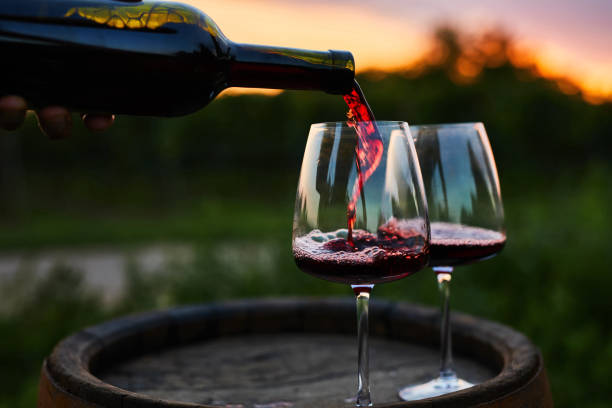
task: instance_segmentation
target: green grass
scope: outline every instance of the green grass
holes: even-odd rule
[[[261,236],[277,238],[291,236],[292,208],[274,203],[267,204],[258,202],[243,203],[235,200],[204,200],[198,204],[165,213],[153,212],[142,214],[95,216],[85,214],[47,213],[34,214],[18,221],[7,221],[0,231],[0,250],[32,250],[44,248],[68,246],[72,247],[113,244],[118,245],[156,242],[213,241],[217,239],[254,239]]]

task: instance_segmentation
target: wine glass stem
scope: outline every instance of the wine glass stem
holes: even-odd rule
[[[366,286],[353,286],[356,296],[357,321],[358,341],[358,390],[356,400],[356,407],[366,407],[372,405],[369,384],[369,359],[368,336],[368,319],[370,292],[373,286],[373,285]]]
[[[441,336],[440,340],[441,350],[440,377],[447,378],[455,376],[453,365],[452,350],[452,342],[450,324],[450,285],[452,277],[453,267],[433,267],[438,283],[438,287],[442,298],[441,317]]]

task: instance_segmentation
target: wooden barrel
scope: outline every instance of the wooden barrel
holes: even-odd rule
[[[151,408],[223,406],[229,408],[351,407],[347,400],[356,390],[356,321],[354,299],[300,299],[248,300],[179,308],[126,317],[80,331],[59,343],[43,365],[39,390],[38,407],[92,407]],[[411,402],[400,402],[396,393],[402,386],[427,380],[436,374],[438,363],[438,312],[433,309],[401,303],[373,302],[371,309],[371,372],[372,394],[375,405],[381,407],[514,407],[529,408],[553,406],[542,358],[536,347],[523,335],[503,325],[458,313],[453,314],[453,337],[457,371],[468,380],[479,384],[465,390],[426,400]]]

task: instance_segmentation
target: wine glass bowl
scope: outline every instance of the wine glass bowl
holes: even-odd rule
[[[358,344],[358,389],[355,401],[357,407],[372,406],[369,387],[368,328],[368,307],[371,290],[375,284],[396,280],[411,275],[427,265],[429,246],[429,226],[424,192],[418,161],[408,125],[404,122],[350,122],[313,124],[307,141],[298,184],[293,225],[293,255],[298,267],[305,272],[322,279],[351,285],[356,296]]]
[[[451,243],[446,252],[438,252],[438,247],[432,247],[430,266],[452,266],[469,263],[492,256],[501,250],[505,242],[504,215],[499,182],[493,154],[483,123],[461,123],[454,124],[412,126],[411,129],[419,158],[422,175],[427,195],[429,216],[431,222],[432,238],[436,241]]]
[[[378,166],[362,186],[355,208],[355,221],[350,234],[347,220],[351,195],[359,181],[355,129],[343,123],[313,124],[308,138],[299,180],[294,219],[293,238],[293,254],[298,267],[304,271],[322,279],[354,285],[383,283],[405,277],[426,266],[429,235],[425,199],[415,150],[410,139],[408,125],[400,122],[376,122],[383,144],[383,152]]]

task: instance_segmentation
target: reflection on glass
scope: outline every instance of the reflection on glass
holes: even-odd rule
[[[161,2],[154,4],[136,4],[122,5],[110,3],[104,6],[70,8],[63,17],[78,16],[98,24],[119,29],[144,29],[155,30],[169,23],[190,24],[195,25],[215,36],[222,35],[215,23],[207,16],[188,6],[176,3],[166,2]]]

